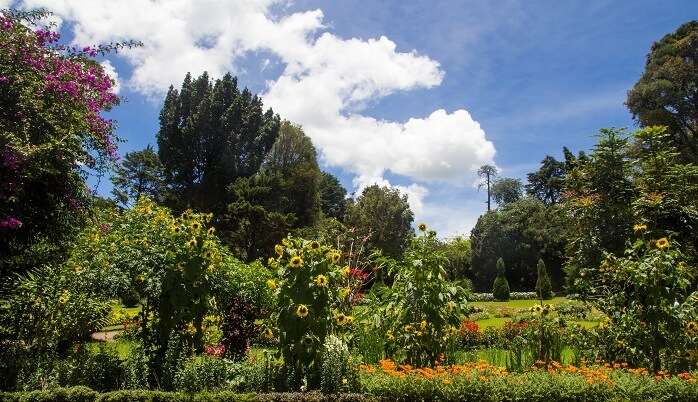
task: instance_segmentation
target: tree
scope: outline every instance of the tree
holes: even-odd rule
[[[471,233],[471,266],[470,273],[476,290],[485,291],[490,287],[495,276],[496,260],[501,257],[508,262],[508,277],[513,290],[529,291],[534,288],[536,279],[535,267],[538,260],[543,259],[550,271],[553,284],[559,286],[563,277],[562,267],[565,260],[565,250],[567,239],[567,219],[562,208],[556,205],[547,207],[536,198],[528,197],[481,215]]]
[[[493,183],[491,190],[491,196],[498,205],[501,206],[517,201],[522,197],[523,190],[523,185],[519,179],[509,178],[500,178]]]
[[[386,255],[394,257],[401,256],[414,232],[412,228],[414,217],[408,203],[406,195],[401,195],[398,189],[373,185],[365,188],[355,202],[350,202],[347,206],[347,213],[344,222],[350,227],[354,227],[360,235],[368,237],[367,247],[380,249]]]
[[[124,206],[133,205],[143,194],[156,201],[162,200],[164,185],[164,177],[162,165],[156,153],[149,144],[144,150],[131,152],[126,154],[122,162],[117,165],[115,174],[111,179],[113,186],[112,193],[118,202]]]
[[[91,55],[97,51],[92,47],[73,53],[57,45],[60,35],[36,24],[50,15],[45,12],[0,11],[0,150],[0,282],[11,273],[21,273],[49,262],[57,262],[65,257],[66,247],[84,222],[91,198],[84,178],[90,170],[104,171],[117,157],[112,121],[102,115],[120,101],[112,90],[113,82]],[[104,53],[127,44],[116,44],[103,46]]]
[[[206,72],[194,80],[189,73],[185,78],[179,91],[170,86],[160,113],[160,126],[157,136],[159,157],[164,167],[169,196],[166,202],[177,210],[189,208],[219,214],[225,210],[226,187],[239,177],[249,177],[256,173],[278,136],[280,120],[271,109],[263,111],[262,100],[247,89],[238,90],[237,79],[227,74],[222,78],[212,82]]]
[[[535,172],[527,174],[528,182],[526,186],[526,193],[537,198],[547,205],[552,205],[559,202],[564,188],[565,166],[565,162],[560,162],[551,156],[546,156],[541,162],[541,167]],[[572,155],[565,147],[565,155]]]
[[[346,210],[346,197],[347,193],[346,189],[342,186],[337,178],[329,172],[322,172],[319,184],[320,207],[324,216],[330,218],[334,218],[343,221]]]
[[[466,279],[470,273],[471,261],[471,244],[469,239],[461,236],[456,236],[456,237],[439,242],[439,248],[446,258],[444,266],[448,279],[452,281]]]
[[[537,279],[535,288],[539,298],[542,299],[548,299],[552,298],[552,286],[543,260],[539,258],[537,265]]]
[[[497,275],[494,281],[493,286],[493,295],[495,300],[504,301],[508,301],[510,297],[510,290],[508,282],[506,278],[505,264],[502,258],[498,258],[496,266],[497,266]]]
[[[489,165],[484,165],[479,168],[477,173],[484,182],[481,182],[478,188],[483,188],[481,187],[486,186],[487,190],[487,211],[491,211],[491,183],[496,176],[498,172],[495,166]]]
[[[647,57],[644,74],[628,93],[626,104],[636,121],[643,127],[662,125],[669,127],[670,138],[681,154],[685,161],[698,162],[698,91],[698,21],[691,21],[679,27],[675,33],[669,34],[653,44]]]

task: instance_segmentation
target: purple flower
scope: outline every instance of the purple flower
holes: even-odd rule
[[[22,222],[17,218],[13,216],[8,216],[1,220],[0,221],[0,228],[16,229],[22,226]]]

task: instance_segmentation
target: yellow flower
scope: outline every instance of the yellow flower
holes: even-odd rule
[[[215,230],[215,229],[216,228],[212,227],[208,229],[207,233],[210,237],[211,236],[214,234]]]
[[[302,258],[298,256],[294,256],[293,258],[292,256],[290,263],[292,267],[301,267],[303,264]]]
[[[340,298],[345,299],[351,292],[351,290],[352,289],[344,287],[346,288],[342,288],[339,290],[339,294]]]
[[[145,279],[146,278],[142,275],[138,275],[136,279],[136,282],[139,283],[143,283]]]
[[[327,286],[328,281],[326,276],[322,275],[318,275],[315,279],[314,281],[317,286],[319,287],[323,287]]]
[[[181,230],[180,226],[177,225],[172,227],[172,231],[175,233],[179,233]]]
[[[311,250],[316,251],[320,249],[320,245],[317,241],[314,241],[310,242],[309,246]]]
[[[346,325],[351,325],[353,321],[353,317],[351,316],[346,316]]]
[[[193,230],[198,231],[201,227],[200,223],[198,222],[193,222],[191,226]]]
[[[341,255],[340,253],[336,251],[331,251],[333,252],[328,253],[328,257],[332,263],[336,264],[337,263],[338,263],[341,257]]]
[[[196,328],[193,323],[192,324],[191,322],[187,324],[186,330],[185,330],[188,334],[193,335],[196,333]]]
[[[272,290],[276,290],[277,289],[277,285],[275,280],[271,279],[270,279],[266,281],[267,286]]]
[[[302,304],[301,304],[297,307],[296,311],[296,315],[300,318],[304,318],[308,315],[309,311],[306,305]]]
[[[70,297],[69,293],[66,291],[65,291],[59,296],[58,301],[58,303],[61,305],[65,305],[69,299]]]
[[[351,271],[349,266],[347,264],[341,271],[341,272],[344,277],[348,277],[349,276]]]
[[[339,325],[345,325],[347,321],[347,317],[342,313],[338,313],[336,317],[336,320]]]
[[[395,337],[392,331],[390,330],[389,329],[386,333],[387,339],[391,341],[395,339]]]
[[[686,327],[689,332],[696,332],[698,329],[698,323],[692,321],[688,323]]]
[[[669,242],[667,238],[661,238],[655,242],[656,247],[661,250],[663,250],[669,247]]]
[[[427,229],[427,225],[425,223],[421,223],[418,225],[418,229],[423,232],[425,232]]]
[[[269,266],[273,266],[276,261],[275,261],[274,257],[269,257],[268,260],[268,264]]]
[[[645,224],[638,224],[640,223],[636,224],[633,227],[634,232],[639,233],[643,232],[647,230],[647,225]]]
[[[406,326],[405,324],[404,330],[405,332],[410,333],[412,330],[412,325],[408,324]]]
[[[425,330],[427,326],[427,322],[426,320],[422,320],[420,324],[420,326],[421,330]]]
[[[191,248],[196,247],[197,243],[196,239],[191,239],[191,240],[187,242],[187,246]]]
[[[284,247],[282,245],[278,244],[276,245],[275,245],[274,249],[277,254],[277,255],[281,256],[283,255]]]
[[[267,328],[264,333],[265,338],[268,339],[272,339],[274,336],[273,331],[271,329]]]
[[[542,307],[540,305],[537,305],[534,307],[534,311],[538,313],[542,312]]]

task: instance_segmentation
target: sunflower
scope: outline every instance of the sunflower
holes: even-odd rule
[[[297,307],[296,311],[296,315],[300,318],[305,318],[309,313],[308,307],[306,305],[302,304],[301,304]]]
[[[426,320],[422,320],[420,324],[420,328],[421,330],[425,330],[428,324]]]
[[[339,252],[335,251],[328,253],[328,258],[331,262],[335,264],[338,263],[341,257],[341,255]]]
[[[412,325],[408,324],[404,326],[404,331],[408,333],[410,333],[411,332],[413,328]]]
[[[345,325],[347,321],[347,317],[343,313],[339,313],[336,317],[336,320],[339,325]]]
[[[348,277],[350,275],[351,271],[350,267],[347,264],[341,271],[341,272],[344,277]]]
[[[316,241],[312,241],[309,245],[310,249],[314,251],[316,251],[320,249],[320,244]]]
[[[647,230],[647,225],[645,224],[637,223],[639,224],[635,224],[633,227],[634,232],[639,233],[641,233]]]
[[[278,244],[276,245],[275,245],[274,249],[277,254],[277,255],[281,256],[283,255],[284,247],[282,245]]]
[[[695,332],[697,329],[698,331],[698,323],[694,322],[696,321],[692,321],[688,323],[686,327],[689,332]]]
[[[195,231],[200,229],[201,227],[200,223],[198,222],[193,222],[191,226],[194,231],[195,229]]]
[[[339,291],[339,295],[341,299],[345,299],[351,292],[351,290],[352,289],[344,287],[346,288],[341,288]]]
[[[270,279],[266,281],[267,287],[271,289],[272,290],[276,290],[277,288],[277,284],[275,280],[271,279]]]
[[[269,328],[267,328],[264,333],[264,337],[267,339],[273,339],[274,335],[272,330]]]
[[[208,229],[207,233],[210,237],[211,236],[214,234],[215,230],[215,229],[216,228],[212,227]]]
[[[425,223],[421,223],[418,225],[418,229],[423,232],[425,232],[427,229],[427,225]]]
[[[197,243],[196,239],[191,239],[191,240],[187,242],[187,246],[191,248],[196,247]]]
[[[173,232],[175,233],[179,233],[181,230],[180,226],[174,226],[173,228]]]
[[[548,315],[550,311],[550,309],[548,308],[543,308],[541,312],[543,316],[544,315]]]
[[[318,275],[315,279],[314,281],[317,286],[320,287],[326,287],[328,282],[327,277],[323,275]]]
[[[387,339],[391,341],[395,339],[395,337],[392,331],[390,330],[389,329],[386,333]]]
[[[267,262],[269,266],[273,266],[276,261],[274,258],[275,257],[269,257]]]
[[[303,265],[303,261],[300,256],[295,256],[291,258],[290,265],[293,267],[297,268],[302,266]]]
[[[211,259],[213,256],[213,252],[209,250],[205,253],[205,257],[208,259]]]
[[[661,250],[663,250],[669,247],[669,242],[667,238],[661,238],[655,242],[656,247]]]
[[[346,316],[346,325],[351,325],[353,321],[353,317],[351,316]]]
[[[58,301],[58,303],[61,305],[65,305],[67,302],[70,296],[68,292],[66,291],[65,291],[59,296]]]
[[[142,275],[138,275],[136,279],[136,282],[139,283],[143,283],[145,279],[146,278]]]
[[[540,313],[543,309],[540,305],[536,305],[534,308],[534,310],[535,312]]]

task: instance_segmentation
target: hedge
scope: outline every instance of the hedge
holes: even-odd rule
[[[170,392],[143,390],[124,390],[100,393],[85,387],[78,386],[70,388],[58,388],[47,390],[23,392],[0,392],[0,402],[209,402],[231,402],[235,401],[254,402],[327,402],[331,401],[348,402],[363,402],[377,399],[366,395],[354,394],[324,395],[318,392],[298,393],[270,393],[266,394],[240,393],[227,391],[194,393]]]

